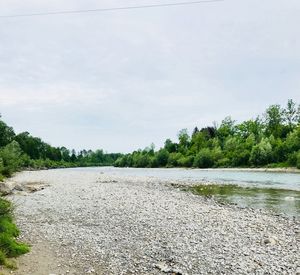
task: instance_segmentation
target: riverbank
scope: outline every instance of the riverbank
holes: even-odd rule
[[[107,174],[96,169],[66,169],[31,172],[23,172],[15,176],[12,180],[20,184],[43,183],[46,187],[35,192],[21,191],[15,192],[11,199],[16,205],[15,213],[17,222],[22,232],[22,239],[32,244],[32,252],[20,259],[20,269],[12,274],[29,274],[33,275],[64,274],[163,274],[169,273],[182,274],[247,274],[251,273],[292,274],[299,272],[300,230],[299,220],[276,215],[270,212],[250,209],[242,209],[232,205],[222,205],[213,200],[201,197],[174,187],[174,181],[160,180],[149,177],[138,177]],[[43,246],[49,248],[43,261],[39,261]]]
[[[295,167],[289,167],[285,168],[213,168],[201,169],[199,170],[206,171],[212,171],[216,170],[223,171],[232,171],[251,172],[269,172],[288,173],[300,173],[300,169],[299,169]],[[189,168],[192,169],[200,169],[198,168]]]

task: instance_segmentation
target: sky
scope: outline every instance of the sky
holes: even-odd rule
[[[205,3],[195,5],[94,13],[8,18],[0,18],[0,112],[4,121],[14,128],[17,133],[27,131],[54,146],[65,146],[71,149],[103,149],[108,152],[127,152],[148,146],[153,142],[158,149],[168,137],[176,141],[179,129],[187,128],[191,131],[196,126],[200,128],[222,120],[229,115],[238,121],[254,118],[272,104],[286,105],[288,98],[300,103],[300,0],[226,0],[221,2]],[[184,2],[175,0],[53,0],[49,1],[31,0],[0,1],[0,15],[7,15],[85,9],[120,7],[135,5]]]

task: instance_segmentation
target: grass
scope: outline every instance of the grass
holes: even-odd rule
[[[8,258],[14,258],[29,252],[29,247],[25,244],[16,240],[20,233],[19,230],[13,221],[12,214],[12,204],[8,201],[0,197],[0,265],[3,265],[9,268],[14,269],[16,265]]]

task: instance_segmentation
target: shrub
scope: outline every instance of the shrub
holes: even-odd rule
[[[9,176],[16,171],[22,166],[22,152],[19,145],[15,140],[0,150],[0,155],[1,163],[2,163],[0,167],[2,170],[2,174],[6,176]]]
[[[208,168],[213,167],[214,163],[213,155],[211,151],[207,148],[203,148],[205,149],[201,149],[199,153],[196,156],[194,160],[193,166],[195,167],[204,168]]]
[[[272,157],[272,147],[268,139],[262,139],[261,142],[253,147],[250,156],[250,163],[256,166],[264,165],[270,162]]]
[[[24,254],[28,252],[29,252],[29,250],[28,246],[22,243],[16,241],[10,234],[6,233],[0,233],[0,250],[4,252],[7,257],[16,257]]]
[[[17,227],[12,221],[11,217],[7,215],[5,217],[5,215],[0,217],[0,233],[7,233],[14,237],[18,237],[20,233],[19,229]]]
[[[12,206],[10,202],[6,200],[0,198],[0,217],[10,215],[12,208]]]
[[[191,167],[193,166],[194,158],[193,156],[185,156],[187,157],[182,156],[179,160],[178,158],[178,162],[179,166],[184,167]]]
[[[296,165],[299,170],[300,168],[300,151],[298,151],[297,156],[297,161]]]
[[[157,164],[159,167],[163,167],[167,165],[168,160],[169,156],[169,152],[165,149],[161,149],[157,152],[156,157]]]
[[[6,256],[4,252],[0,250],[0,265],[6,265],[6,260],[7,262],[6,257]]]
[[[178,161],[183,155],[180,153],[170,153],[168,159],[168,167],[174,167],[178,166]]]
[[[19,231],[16,225],[13,223],[11,213],[12,207],[10,202],[1,198],[0,199],[0,265],[4,265],[10,268],[14,268],[13,264],[7,260],[7,257],[16,257],[23,254],[29,252],[29,248],[26,244],[16,241],[15,238],[19,235]]]
[[[219,167],[230,167],[231,162],[229,158],[221,158],[221,159],[217,161],[216,166]]]

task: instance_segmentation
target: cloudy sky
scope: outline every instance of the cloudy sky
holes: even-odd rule
[[[54,146],[64,146],[77,149],[102,148],[107,151],[129,151],[147,146],[154,142],[159,148],[167,137],[175,139],[178,131],[183,128],[203,127],[230,115],[239,121],[250,118],[262,113],[268,105],[276,103],[283,104],[291,97],[300,104],[300,0],[226,0],[222,2],[206,3],[190,6],[156,8],[98,13],[15,18],[0,18],[0,112],[4,120],[15,128],[16,132],[29,131],[32,135],[41,137]],[[162,3],[173,3],[178,0],[53,0],[49,1],[31,0],[0,1],[0,15],[69,10],[118,7]]]

